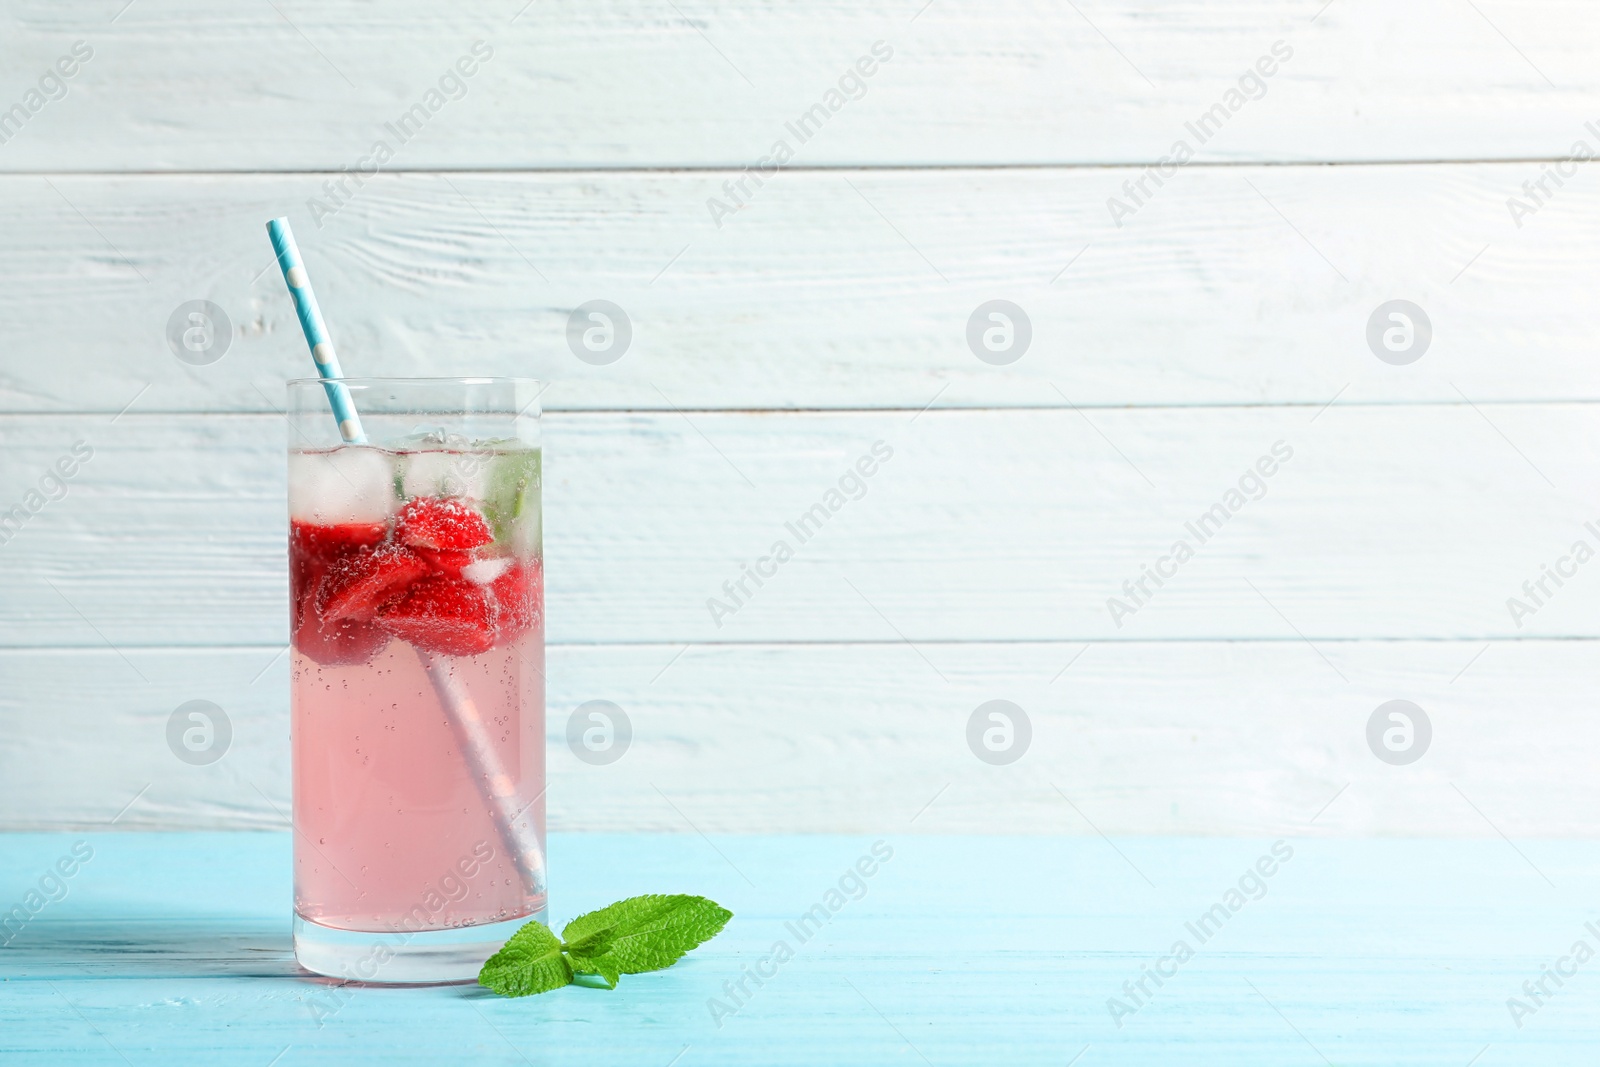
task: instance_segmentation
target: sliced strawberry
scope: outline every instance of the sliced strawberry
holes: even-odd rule
[[[385,538],[386,526],[382,523],[360,523],[329,525],[319,525],[296,520],[291,522],[290,541],[291,558],[329,563],[338,558],[377,544]]]
[[[369,622],[347,619],[326,622],[318,616],[314,609],[307,608],[294,634],[293,645],[300,652],[321,665],[351,665],[365,663],[378,653],[390,641],[390,635]]]
[[[290,533],[290,564],[292,631],[298,633],[324,574],[339,559],[358,553],[381,542],[387,530],[383,523],[323,525],[292,521]]]
[[[339,559],[329,569],[323,579],[315,599],[316,608],[325,624],[345,619],[370,620],[385,601],[397,595],[410,583],[430,573],[430,566],[414,552],[400,545],[384,544],[375,549]]]
[[[526,562],[516,561],[489,585],[490,597],[495,607],[496,644],[508,643],[521,637],[540,620],[542,595],[542,569],[539,559]]]
[[[417,497],[408,502],[400,514],[395,535],[404,544],[418,548],[452,550],[469,550],[489,543],[494,539],[487,522],[479,512],[460,499],[437,497]]]
[[[464,568],[473,563],[476,558],[475,552],[467,550],[416,548],[412,550],[435,571],[454,576],[460,576]]]
[[[494,613],[485,590],[459,577],[436,574],[413,583],[400,597],[378,608],[377,624],[420,649],[455,656],[471,656],[487,651],[495,645]]]

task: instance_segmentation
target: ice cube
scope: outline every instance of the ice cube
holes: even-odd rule
[[[419,425],[412,431],[393,440],[390,446],[398,450],[423,450],[453,447],[452,440],[461,439],[461,435],[448,431],[441,427],[431,427]]]
[[[476,560],[463,566],[461,572],[462,576],[476,585],[483,586],[489,585],[510,569],[514,561],[505,557],[495,557],[486,559]]]
[[[419,496],[451,496],[483,500],[492,456],[481,451],[428,450],[404,453],[397,457],[402,475],[402,489],[407,498]]]
[[[394,489],[394,472],[390,455],[375,448],[363,446],[345,446],[333,450],[317,452],[290,452],[288,493],[291,518],[301,521],[325,525],[385,521],[398,509]]]

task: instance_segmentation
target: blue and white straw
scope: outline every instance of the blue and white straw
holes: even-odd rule
[[[270,239],[296,309],[299,320],[344,442],[354,444],[366,443],[366,438],[349,391],[339,380],[342,375],[334,348],[323,321],[318,304],[287,219],[281,216],[266,223]]]

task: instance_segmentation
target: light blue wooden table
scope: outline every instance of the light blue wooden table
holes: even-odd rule
[[[1227,895],[1273,843],[1247,840],[908,836],[886,839],[893,856],[805,943],[786,925],[826,896],[875,839],[833,836],[554,835],[550,848],[555,921],[634,892],[705,892],[737,913],[721,936],[666,972],[625,978],[617,991],[576,987],[512,1002],[472,986],[402,987],[339,986],[298,971],[289,946],[289,837],[277,834],[124,834],[0,835],[0,906],[39,904],[27,894],[75,848],[94,852],[25,923],[13,917],[0,958],[0,1061],[9,1064],[526,1064],[1023,1064],[1522,1065],[1592,1064],[1600,1059],[1600,960],[1561,963],[1571,974],[1537,1001],[1521,990],[1582,940],[1600,950],[1600,852],[1597,843],[1477,841],[1291,841],[1293,856],[1231,901]],[[782,940],[795,952],[738,1001],[725,991]],[[1506,1003],[1515,994],[1537,1008],[1516,1027]],[[1169,972],[1134,1001],[1145,965]],[[713,997],[739,1010],[717,1022],[707,1004]],[[1182,939],[1194,956],[1159,962]],[[1113,1021],[1108,999],[1137,1009]],[[1205,929],[1188,927],[1220,902]]]

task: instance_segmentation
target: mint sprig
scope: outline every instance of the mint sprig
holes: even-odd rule
[[[478,983],[505,996],[518,997],[547,992],[572,983],[575,974],[600,976],[608,988],[616,988],[620,975],[641,973],[666,968],[721,931],[733,914],[705,897],[652,894],[632,897],[572,919],[559,937],[537,920],[525,925],[481,967]]]
[[[573,970],[563,955],[563,945],[560,939],[539,921],[531,921],[518,930],[499,951],[487,960],[480,971],[479,983],[505,996],[526,996],[549,991],[569,984],[573,978]]]

